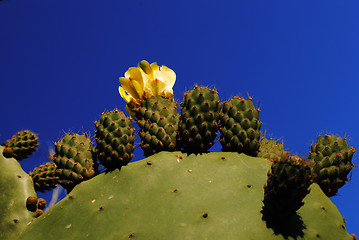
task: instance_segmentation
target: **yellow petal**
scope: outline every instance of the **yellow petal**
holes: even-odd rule
[[[119,77],[121,78],[119,78],[121,85],[125,91],[133,97],[133,98],[138,99],[140,98],[135,87],[133,86],[133,82],[137,82],[128,78]]]
[[[160,70],[164,79],[162,80],[166,82],[166,87],[165,91],[168,92],[172,92],[172,89],[175,83],[176,79],[176,75],[174,71],[167,67],[163,65]]]
[[[132,97],[130,95],[126,94],[125,90],[120,86],[119,85],[119,89],[118,89],[121,96],[127,103],[131,101]]]
[[[134,67],[130,67],[126,73],[125,74],[125,78],[130,78],[131,80],[135,80],[139,82],[142,86],[144,85],[143,82],[143,80],[141,72],[139,69],[140,68]]]
[[[159,65],[158,67],[157,62],[155,62],[150,65],[150,66],[153,71],[158,71],[159,69]]]
[[[160,95],[164,90],[166,86],[166,84],[158,79],[154,79],[150,81],[149,84],[151,90],[153,95],[156,96]]]
[[[143,91],[144,91],[143,84],[142,86],[139,82],[135,81],[131,81],[131,83],[132,83],[135,90],[140,99],[142,99]]]
[[[146,60],[142,60],[138,65],[138,67],[139,67],[147,74],[152,75],[153,73],[152,69],[150,65]]]

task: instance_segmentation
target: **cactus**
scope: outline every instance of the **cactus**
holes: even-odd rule
[[[179,114],[177,112],[176,102],[172,99],[166,98],[162,96],[154,96],[141,102],[141,105],[131,109],[135,114],[136,122],[140,128],[139,135],[142,141],[141,140],[140,146],[144,151],[144,155],[148,156],[161,151],[172,151],[176,150],[176,143]]]
[[[61,181],[59,175],[56,171],[57,167],[55,163],[49,163],[49,162],[45,164],[38,167],[37,167],[31,172],[29,174],[33,181],[34,187],[36,192],[42,192],[49,191],[55,188],[58,183],[59,185]]]
[[[19,233],[23,231],[32,220],[35,214],[26,208],[26,201],[28,197],[37,197],[31,179],[22,169],[18,161],[14,158],[7,158],[3,156],[4,147],[0,146],[0,197],[0,239],[5,240],[13,240],[18,238]]]
[[[10,158],[12,157],[20,161],[26,158],[33,153],[38,145],[38,139],[36,135],[30,131],[28,130],[24,130],[26,131],[21,131],[19,132],[10,139],[6,141],[7,142],[3,144],[5,147],[3,153],[5,157]]]
[[[95,176],[97,171],[96,158],[94,154],[94,151],[91,140],[83,134],[82,135],[76,134],[71,135],[67,133],[66,134],[61,141],[55,143],[55,150],[56,154],[52,158],[57,167],[56,172],[61,180],[61,184],[68,192],[71,191],[74,186],[81,182],[89,179]]]
[[[313,175],[315,176],[315,180],[322,189],[323,191],[328,197],[335,196],[339,188],[340,188],[348,181],[347,176],[350,172],[354,166],[351,161],[355,151],[353,147],[349,147],[345,139],[332,135],[327,135],[323,136],[319,136],[316,144],[311,144],[311,150],[308,157],[312,171]]]
[[[148,156],[161,151],[172,151],[176,150],[176,146],[178,123],[179,115],[177,111],[176,103],[173,98],[173,92],[172,87],[176,78],[176,74],[170,69],[165,66],[160,67],[155,63],[150,64],[144,60],[139,63],[137,68],[133,67],[128,69],[124,77],[120,77],[120,82],[122,86],[118,88],[121,95],[127,103],[126,109],[131,115],[135,117],[137,123],[141,129],[139,133],[141,140],[140,146],[144,151],[144,155]]]
[[[265,219],[273,218],[282,220],[294,215],[299,208],[304,204],[303,200],[309,192],[308,189],[312,182],[312,178],[310,174],[310,169],[307,162],[303,159],[297,156],[292,156],[288,153],[279,159],[273,160],[274,161],[271,167],[271,171],[268,174],[268,178],[265,187],[263,214]]]
[[[278,143],[274,140],[272,138],[270,139],[269,140],[264,137],[263,137],[260,142],[260,146],[259,150],[258,157],[271,159],[272,160],[279,160],[285,157],[288,153],[288,152],[284,150],[284,146],[283,143]]]
[[[257,156],[260,145],[260,141],[259,143],[261,133],[260,130],[262,124],[259,120],[259,108],[256,109],[253,104],[251,96],[246,100],[242,97],[235,97],[232,99],[224,103],[221,113],[220,130],[221,135],[219,140],[222,146],[222,151],[235,152],[244,153],[251,156]]]
[[[116,108],[115,110],[101,114],[100,120],[95,122],[95,125],[97,130],[95,134],[96,142],[97,142],[96,149],[100,163],[107,168],[111,170],[116,168],[120,168],[125,165],[132,159],[133,155],[132,153],[135,147],[133,144],[134,142],[134,128],[131,128],[131,119],[126,117],[124,113],[119,111]]]
[[[345,221],[335,206],[323,192],[335,193],[338,185],[348,180],[346,176],[352,168],[351,158],[355,151],[342,139],[330,136],[318,139],[318,143],[312,146],[309,162],[284,150],[284,146],[272,140],[260,139],[259,109],[255,109],[251,98],[236,97],[224,103],[222,110],[216,91],[198,87],[187,93],[182,104],[181,119],[177,111],[172,89],[176,75],[167,67],[142,61],[137,67],[130,68],[120,80],[119,92],[127,103],[126,109],[140,127],[141,146],[147,158],[130,164],[133,148],[133,132],[129,119],[121,112],[116,110],[102,114],[100,120],[95,123],[96,153],[89,137],[77,134],[67,135],[54,145],[56,154],[52,157],[56,165],[56,171],[60,184],[66,187],[69,195],[43,214],[45,203],[34,195],[23,199],[18,209],[30,209],[37,218],[21,233],[20,240],[35,239],[178,239],[335,239],[348,240],[357,238],[347,232]],[[51,184],[47,181],[53,177],[53,165],[48,164],[35,170],[31,174],[38,189],[47,190]],[[209,152],[219,128],[222,152]],[[96,152],[107,171],[100,174],[97,169]],[[331,179],[329,188],[323,188],[324,176]]]
[[[218,129],[219,113],[221,106],[217,91],[204,87],[200,87],[196,85],[193,89],[188,91],[184,94],[184,98],[181,104],[181,116],[179,133],[179,139],[181,147],[187,152],[204,152],[213,146],[215,138],[216,138]]]
[[[244,154],[215,152],[198,155],[189,155],[178,152],[161,152],[140,161],[130,163],[121,169],[100,175],[75,187],[71,194],[31,224],[21,236],[20,240],[37,239],[159,239],[276,239],[330,239],[352,240],[345,228],[345,222],[336,207],[325,195],[316,184],[312,184],[310,193],[304,198],[304,204],[297,212],[301,220],[295,216],[287,218],[285,225],[291,232],[286,232],[268,227],[266,222],[262,220],[263,194],[263,186],[267,181],[267,175],[272,163],[266,159],[250,157]]]

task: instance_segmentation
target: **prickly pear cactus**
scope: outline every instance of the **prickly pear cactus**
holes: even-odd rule
[[[4,147],[0,145],[0,209],[0,239],[5,240],[13,240],[18,238],[19,233],[23,231],[32,220],[35,214],[26,208],[26,201],[28,197],[37,197],[33,186],[31,177],[24,172],[16,159],[12,158],[7,158],[3,156]]]
[[[324,172],[334,172],[335,180],[328,183],[330,189],[335,189],[337,182],[344,184],[352,167],[351,158],[355,150],[339,139],[325,140],[313,147],[309,162],[284,150],[284,146],[271,140],[260,139],[259,109],[254,106],[251,98],[236,97],[222,104],[215,90],[198,87],[186,94],[182,106],[180,119],[172,89],[176,76],[172,69],[143,61],[136,67],[130,68],[120,80],[119,92],[127,103],[126,108],[139,127],[140,144],[147,158],[128,164],[133,150],[133,140],[130,119],[118,111],[105,112],[96,124],[97,150],[95,154],[90,138],[83,135],[68,135],[54,145],[56,153],[53,157],[61,185],[71,185],[70,194],[42,215],[43,202],[30,198],[27,205],[40,217],[31,223],[21,235],[20,240],[35,239],[142,239],[200,240],[237,239],[272,239],[276,240],[291,239],[321,239],[350,240],[356,238],[347,232],[345,222],[336,207],[314,181],[320,184],[324,181],[317,177]],[[223,152],[208,152],[218,133]],[[96,153],[105,168],[103,174],[97,171]]]
[[[167,239],[176,240],[191,239],[196,240],[209,239],[330,239],[353,240],[346,230],[343,219],[336,207],[325,195],[316,184],[310,186],[311,191],[303,200],[304,204],[297,212],[278,226],[266,227],[271,224],[262,219],[262,214],[264,191],[263,187],[267,180],[267,172],[270,171],[272,162],[262,158],[256,158],[236,153],[205,153],[201,155],[189,155],[178,152],[161,152],[148,158],[128,165],[109,173],[100,175],[75,187],[71,194],[31,224],[21,236],[20,240],[45,239],[147,239]]]

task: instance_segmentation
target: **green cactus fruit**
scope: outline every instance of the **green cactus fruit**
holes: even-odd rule
[[[303,199],[305,203],[297,212],[300,219],[293,217],[286,219],[285,225],[289,232],[276,232],[262,220],[263,194],[263,186],[267,180],[267,175],[272,163],[268,160],[235,153],[212,152],[199,155],[189,155],[179,152],[161,152],[146,159],[131,163],[119,170],[100,174],[92,179],[82,183],[73,190],[70,195],[51,208],[29,226],[19,240],[80,239],[106,240],[111,239],[167,239],[176,240],[191,239],[195,240],[242,239],[264,239],[268,240],[303,239],[309,240],[326,239],[352,240],[346,229],[343,218],[334,204],[326,197],[317,184],[312,184],[310,193]]]
[[[312,171],[315,180],[322,189],[322,190],[328,197],[335,196],[337,193],[338,189],[342,187],[348,181],[347,176],[353,168],[352,159],[353,155],[355,151],[353,147],[349,147],[347,143],[345,138],[341,138],[333,135],[326,135],[324,136],[319,136],[316,144],[312,144],[310,152],[308,157]]]
[[[37,167],[31,172],[29,174],[33,181],[34,187],[36,192],[42,192],[49,191],[55,188],[57,184],[60,184],[60,179],[58,173],[56,173],[56,169],[57,169],[56,165],[57,164],[48,162],[47,164],[41,165]]]
[[[144,152],[145,157],[161,151],[172,151],[176,150],[177,131],[178,127],[179,115],[177,112],[177,103],[173,99],[160,96],[156,96],[145,99],[141,101],[141,105],[131,109],[135,114],[136,122],[140,128],[139,135],[141,139],[140,145]]]
[[[24,130],[26,131],[20,131],[4,144],[5,148],[3,153],[5,157],[11,158],[12,157],[20,161],[26,158],[34,152],[39,144],[38,143],[38,139],[36,135],[30,131],[28,130]]]
[[[100,163],[108,169],[111,170],[121,167],[128,164],[133,157],[134,145],[134,133],[135,129],[131,127],[131,118],[125,116],[125,114],[115,109],[115,110],[101,114],[100,120],[95,122],[96,130],[95,137],[97,144],[96,149]]]
[[[16,159],[3,157],[4,146],[0,146],[0,210],[0,240],[12,240],[16,239],[32,220],[34,215],[31,211],[27,209],[26,204],[27,198],[31,196],[36,198],[36,194],[32,184],[32,180],[22,169],[19,163]]]
[[[260,142],[260,146],[259,150],[258,157],[275,160],[279,160],[284,157],[288,154],[288,152],[284,150],[284,146],[283,143],[279,143],[271,138],[269,140],[264,137],[263,137]]]
[[[263,213],[265,218],[286,219],[295,214],[298,209],[304,204],[303,200],[309,192],[308,188],[312,184],[312,179],[310,175],[310,168],[305,160],[297,156],[291,156],[288,152],[286,155],[278,160],[274,160],[271,169],[268,173],[268,177],[267,182],[264,188],[264,197],[263,204],[264,202]]]
[[[96,155],[95,157],[94,151],[91,140],[83,134],[82,135],[76,134],[71,135],[67,133],[66,134],[61,141],[55,143],[55,154],[52,158],[57,167],[56,172],[61,180],[60,184],[69,192],[73,187],[81,182],[89,179],[95,176],[97,172]]]
[[[179,139],[180,145],[184,150],[184,151],[192,153],[205,152],[213,146],[219,128],[218,124],[221,105],[217,91],[204,87],[200,87],[196,85],[193,89],[188,91],[184,94],[184,98],[181,104],[181,113],[179,131]]]
[[[241,97],[234,97],[234,98],[224,103],[220,116],[220,136],[219,140],[222,146],[222,151],[229,152],[235,152],[244,153],[251,156],[257,156],[259,150],[260,144],[260,136],[261,134],[260,129],[262,124],[259,120],[259,114],[260,110],[255,108],[252,101],[252,99],[250,96],[247,101]]]

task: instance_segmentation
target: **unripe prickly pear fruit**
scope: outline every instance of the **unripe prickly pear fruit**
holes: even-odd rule
[[[57,184],[59,184],[61,181],[58,174],[56,171],[57,168],[55,163],[49,163],[49,162],[45,164],[35,168],[32,172],[28,173],[33,180],[34,186],[36,192],[42,192],[49,191],[55,188]]]
[[[323,136],[319,136],[316,144],[312,144],[310,152],[308,157],[314,178],[315,182],[320,186],[322,190],[328,197],[335,196],[339,188],[340,188],[348,181],[347,176],[350,172],[354,166],[351,161],[355,151],[353,147],[349,147],[347,143],[345,138],[341,138],[334,135],[327,135]]]
[[[269,140],[264,137],[263,137],[260,142],[260,146],[258,156],[259,157],[274,160],[279,160],[284,157],[288,154],[288,152],[284,150],[284,146],[283,143],[279,143],[271,138]]]
[[[96,130],[95,137],[97,144],[96,149],[100,163],[108,169],[112,170],[117,168],[119,169],[123,166],[128,164],[133,157],[134,143],[134,133],[135,129],[131,127],[131,118],[125,116],[125,114],[115,109],[115,110],[101,114],[100,120],[95,122]]]
[[[187,152],[193,153],[204,152],[211,148],[213,145],[219,129],[218,123],[219,119],[219,113],[221,105],[217,91],[206,87],[200,87],[196,85],[193,89],[188,91],[184,94],[184,98],[181,104],[181,112],[179,132],[179,138],[180,146]]]
[[[96,159],[93,148],[91,140],[83,134],[82,135],[76,134],[71,135],[67,133],[66,134],[61,141],[55,143],[55,154],[52,158],[57,167],[56,172],[61,180],[61,184],[68,192],[71,191],[74,186],[85,180],[87,180],[95,176],[97,172],[97,168]]]
[[[141,139],[140,145],[144,152],[145,157],[161,151],[175,151],[176,149],[177,134],[179,115],[177,112],[177,103],[171,98],[167,98],[163,96],[155,96],[148,98],[144,98],[139,106],[134,106],[131,110],[135,116],[136,122],[140,128],[138,134]]]
[[[259,120],[259,114],[260,110],[255,108],[252,101],[252,99],[250,96],[247,101],[242,97],[234,97],[234,98],[224,103],[220,116],[220,136],[219,140],[222,146],[222,151],[231,152],[235,152],[244,153],[251,156],[257,156],[260,145],[260,134],[261,136],[260,128],[262,123]]]
[[[4,144],[5,149],[3,153],[5,157],[9,158],[13,157],[19,161],[25,159],[35,151],[37,146],[39,145],[37,136],[33,133],[30,131],[26,130],[24,131],[20,131]]]
[[[263,212],[264,218],[270,219],[274,218],[279,219],[288,217],[294,214],[303,204],[303,199],[309,192],[308,188],[312,182],[312,178],[310,174],[310,168],[305,160],[297,156],[292,156],[288,154],[278,160],[274,160],[271,169],[268,173],[267,183],[264,188],[264,197],[263,204],[264,202]]]

